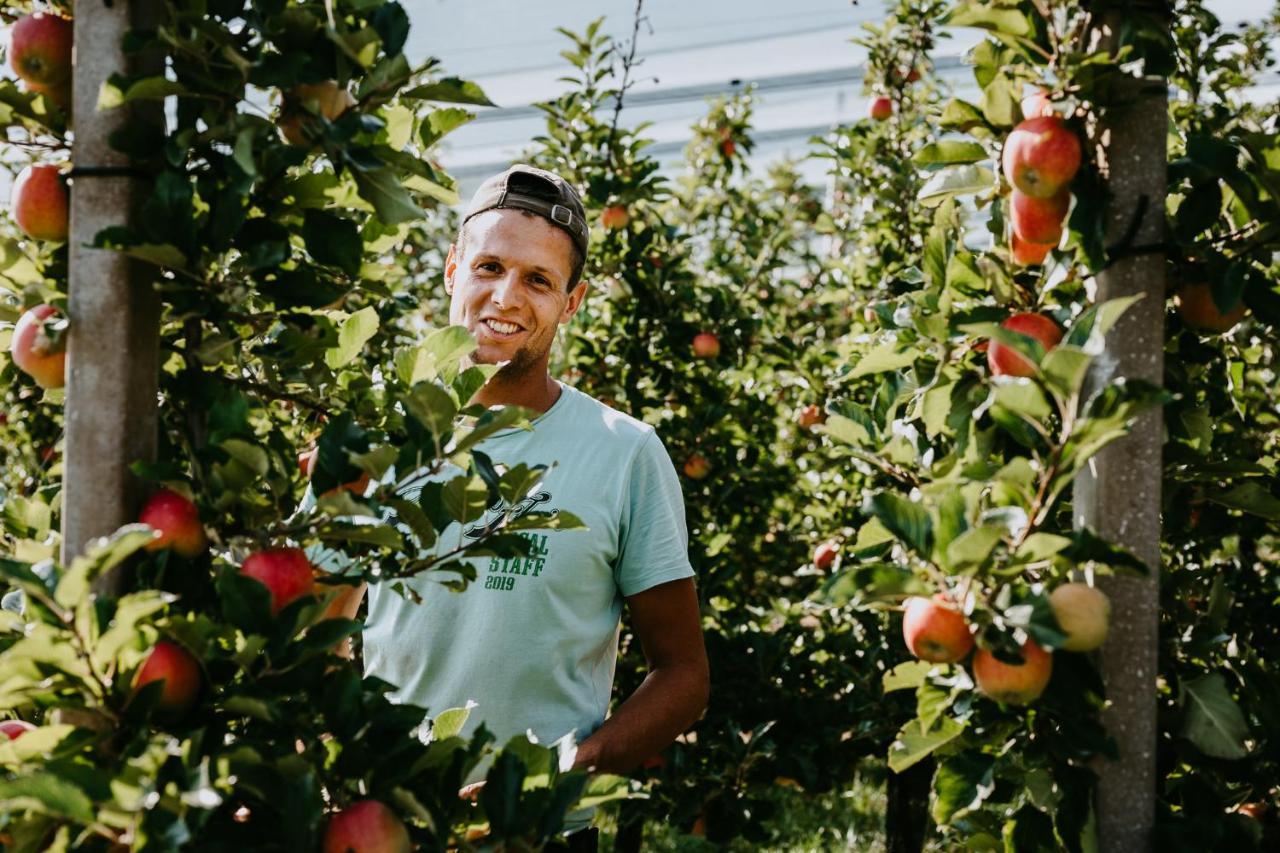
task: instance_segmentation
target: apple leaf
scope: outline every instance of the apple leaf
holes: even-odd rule
[[[317,262],[334,266],[351,276],[357,275],[360,270],[364,245],[355,221],[321,210],[309,209],[305,211],[302,235],[306,249]]]
[[[931,817],[940,826],[945,826],[956,818],[980,806],[995,789],[993,774],[995,762],[994,756],[973,752],[965,752],[948,758],[939,764],[933,782],[934,797],[931,807]]]
[[[922,204],[928,207],[936,206],[949,198],[976,193],[991,189],[995,183],[995,174],[991,169],[975,164],[969,164],[944,168],[933,175],[921,188],[917,197]]]
[[[939,719],[933,730],[922,730],[919,719],[912,719],[900,729],[895,740],[889,748],[888,759],[889,767],[896,773],[900,773],[927,757],[935,751],[958,737],[965,731],[965,725],[951,717],[944,716]]]
[[[1223,676],[1219,673],[1208,673],[1183,684],[1185,714],[1181,733],[1205,754],[1226,760],[1244,758],[1249,752],[1245,742],[1249,734],[1247,723],[1241,710],[1228,690]]]
[[[920,504],[909,500],[893,492],[880,492],[870,497],[867,502],[867,510],[881,521],[883,525],[899,539],[911,547],[920,555],[927,558],[931,551],[932,537],[932,524],[928,511]]]
[[[453,77],[448,77],[435,82],[418,86],[401,93],[401,98],[441,102],[469,104],[484,106],[496,106],[476,83]]]
[[[925,167],[975,163],[990,159],[990,155],[980,143],[958,140],[945,140],[928,144],[916,151],[911,160],[917,166]]]
[[[340,326],[337,345],[325,351],[325,361],[330,368],[335,370],[352,362],[360,353],[366,344],[377,332],[379,324],[378,314],[373,306],[368,306],[344,318]]]

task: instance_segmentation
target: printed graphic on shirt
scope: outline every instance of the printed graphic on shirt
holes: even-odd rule
[[[482,588],[501,591],[511,591],[515,589],[520,578],[540,578],[545,567],[548,550],[546,535],[533,532],[518,532],[517,535],[529,543],[527,555],[508,558],[491,557]],[[482,520],[464,530],[464,536],[476,540],[494,530],[507,516],[512,520],[520,518],[552,499],[549,492],[541,491],[525,498],[513,510],[509,510],[505,500],[500,499],[488,508]],[[554,517],[559,510],[546,510],[548,515]]]

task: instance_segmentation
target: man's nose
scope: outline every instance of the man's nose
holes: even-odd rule
[[[509,271],[494,283],[490,296],[492,303],[499,305],[510,305],[516,297],[518,292],[518,277],[515,271]]]

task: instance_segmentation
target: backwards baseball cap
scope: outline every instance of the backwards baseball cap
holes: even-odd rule
[[[568,233],[585,258],[589,242],[589,231],[582,202],[576,190],[557,174],[525,164],[515,164],[503,172],[485,181],[476,191],[463,217],[463,223],[478,214],[492,209],[511,208],[525,210],[544,217]]]

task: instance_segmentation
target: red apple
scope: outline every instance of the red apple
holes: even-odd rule
[[[139,515],[138,520],[159,532],[160,536],[146,546],[147,550],[154,551],[170,548],[183,557],[194,558],[205,550],[207,543],[206,535],[195,504],[184,496],[170,489],[161,489],[149,498]]]
[[[44,323],[57,313],[57,309],[49,305],[39,305],[28,310],[20,318],[15,327],[10,348],[12,360],[19,369],[31,376],[38,386],[46,389],[62,387],[65,383],[65,365],[66,361],[65,336],[53,341],[44,328]]]
[[[70,78],[72,61],[73,25],[71,20],[50,13],[36,12],[20,19],[12,26],[9,53],[10,64],[15,74],[27,83],[42,86],[51,86],[63,83]]]
[[[1026,195],[1038,198],[1048,198],[1066,187],[1074,176],[1081,163],[1081,146],[1078,138],[1058,116],[1039,116],[1025,119],[1011,132],[1004,145],[1002,160],[1005,175],[1010,184]],[[1043,239],[1032,242],[1049,242]]]
[[[953,663],[961,660],[968,655],[973,646],[973,637],[962,614],[950,606],[945,597],[938,595],[933,598],[913,597],[906,601],[903,623],[903,636],[908,649],[920,660],[937,663]]]
[[[370,799],[355,802],[333,815],[326,828],[323,843],[323,853],[408,853],[412,848],[407,828],[391,809],[379,801]]]
[[[1002,328],[1031,337],[1038,341],[1046,352],[1058,344],[1062,337],[1062,330],[1054,321],[1044,315],[1032,313],[1020,313],[1011,316],[1001,324]],[[1003,345],[998,341],[992,339],[987,352],[989,369],[994,376],[1034,376],[1036,366],[1022,354],[1011,347]]]
[[[195,702],[199,695],[202,681],[199,663],[184,647],[174,642],[163,640],[156,643],[135,675],[132,686],[135,692],[153,681],[163,681],[157,709],[166,714],[179,715],[188,710]]]
[[[892,101],[888,96],[877,96],[870,101],[868,108],[868,116],[872,119],[878,121],[882,121],[886,120],[892,116],[894,109]]]
[[[1174,301],[1179,314],[1188,326],[1201,332],[1216,333],[1225,333],[1235,326],[1247,313],[1247,307],[1241,299],[1230,311],[1223,313],[1213,298],[1211,286],[1204,283],[1183,284],[1175,294]]]
[[[834,540],[828,540],[819,544],[816,548],[813,557],[813,563],[816,568],[824,571],[832,566],[839,552],[839,543]]]
[[[720,149],[725,159],[731,159],[735,156],[736,150],[736,144],[734,140],[730,138],[727,138],[720,141]]]
[[[980,649],[975,653],[973,661],[973,675],[979,689],[985,695],[999,702],[1020,706],[1029,704],[1039,698],[1047,686],[1051,677],[1053,661],[1051,655],[1029,639],[1022,647],[1023,662],[1018,665],[1007,664],[997,659],[989,650]]]
[[[1017,264],[1025,266],[1040,265],[1052,250],[1056,248],[1056,244],[1045,244],[1031,243],[1021,239],[1014,232],[1011,236],[1010,248],[1013,259]]]
[[[1094,651],[1102,646],[1108,633],[1111,606],[1109,598],[1101,590],[1083,583],[1072,582],[1061,585],[1053,590],[1049,598],[1052,611],[1066,638],[1060,647],[1068,651],[1079,652]]]
[[[59,167],[52,164],[33,164],[23,169],[13,184],[11,195],[11,209],[14,220],[20,229],[29,237],[36,240],[56,242],[65,242],[69,232],[69,194]]]
[[[352,95],[335,81],[329,80],[314,84],[298,84],[285,95],[277,125],[285,141],[295,146],[310,146],[312,142],[307,133],[308,127],[313,124],[316,116],[320,116],[332,122],[357,103]]]
[[[364,472],[356,480],[328,490],[322,496],[330,496],[344,489],[349,491],[358,496],[363,496],[366,489],[371,479],[368,473]],[[299,454],[297,458],[299,468],[304,477],[309,479],[318,457],[318,446]]]
[[[15,719],[7,719],[0,722],[0,734],[11,740],[16,740],[28,731],[36,730],[36,726],[26,721]]]
[[[1056,246],[1061,239],[1064,221],[1069,211],[1071,198],[1069,190],[1064,189],[1056,195],[1045,198],[1032,197],[1015,189],[1011,194],[1011,220],[1013,233],[1020,239],[1030,243]]]
[[[915,67],[908,68],[899,72],[902,79],[908,84],[918,82],[921,76],[919,69]]]
[[[266,549],[255,553],[246,558],[240,569],[241,573],[262,583],[271,591],[271,611],[273,616],[296,599],[313,593],[315,572],[302,549],[283,547]]]
[[[612,230],[625,228],[629,222],[630,216],[628,209],[624,206],[620,205],[612,205],[603,209],[600,216],[601,225],[606,229]]]
[[[1038,89],[1021,100],[1021,109],[1024,119],[1054,116],[1054,111],[1047,90]]]
[[[720,345],[718,339],[714,334],[707,332],[702,332],[694,337],[692,343],[693,353],[697,358],[708,359],[716,358],[720,353]]]
[[[797,413],[796,418],[796,422],[799,427],[803,429],[809,429],[816,425],[825,422],[825,415],[822,409],[816,404],[811,404],[806,406]]]
[[[705,457],[700,454],[695,452],[688,457],[683,467],[684,473],[690,478],[694,480],[701,480],[708,476],[712,468],[711,464]]]

